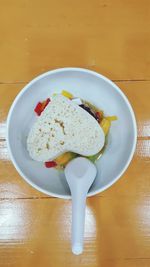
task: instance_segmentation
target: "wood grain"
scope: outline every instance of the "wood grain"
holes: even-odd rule
[[[0,223],[1,227],[0,236],[1,243],[0,258],[3,265],[0,266],[13,266],[11,267],[22,266],[62,266],[111,266],[137,266],[143,266],[144,262],[149,263],[149,253],[149,240],[147,236],[149,232],[149,220],[146,215],[149,211],[149,203],[148,199],[129,198],[125,198],[120,201],[116,198],[111,199],[106,197],[102,198],[93,198],[88,199],[87,204],[85,232],[85,252],[80,256],[75,256],[71,253],[70,246],[71,208],[71,202],[57,199],[27,200],[13,200],[12,202],[5,200],[1,202],[1,207],[0,211],[1,219]],[[137,261],[139,265],[136,265]]]
[[[84,0],[80,1],[58,0],[31,1],[27,0],[0,0],[0,61],[0,132],[0,267],[42,267],[57,267],[61,266],[70,267],[146,267],[150,266],[150,236],[149,232],[150,204],[150,107],[149,103],[150,95],[150,4],[149,0],[138,1],[121,0]],[[77,257],[72,254],[70,249],[71,231],[71,202],[49,197],[37,191],[27,184],[18,174],[10,161],[6,144],[6,120],[8,111],[15,97],[27,82],[39,74],[48,70],[67,66],[83,67],[95,70],[115,81],[129,99],[136,114],[138,129],[138,139],[136,151],[133,161],[124,175],[117,183],[107,190],[87,200],[85,235],[85,249],[83,254]]]
[[[145,79],[150,79],[150,74],[149,70],[150,64],[150,55],[149,51],[150,41],[150,26],[149,13],[150,9],[149,0],[138,1],[100,0],[89,1],[85,0],[79,1],[59,0],[55,1],[44,0],[42,3],[35,0],[13,0],[1,1],[0,16],[1,47],[0,52],[1,63],[0,82],[27,81],[40,73],[50,69],[67,66],[78,66],[93,69],[113,79],[125,79],[129,80],[134,79],[138,80]]]

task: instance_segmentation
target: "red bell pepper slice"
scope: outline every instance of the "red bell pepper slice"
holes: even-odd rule
[[[58,164],[54,161],[47,161],[49,162],[45,162],[45,167],[48,168],[56,167],[57,165]]]
[[[50,102],[50,98],[47,99],[41,103],[40,101],[36,106],[34,110],[38,116],[40,116],[42,112],[48,104]]]
[[[97,114],[95,114],[97,118],[97,119],[99,123],[102,119],[103,115],[99,110],[98,112],[95,113]]]
[[[42,103],[41,111],[43,111],[46,107],[50,101],[50,98],[49,98],[44,101]]]
[[[42,104],[40,101],[36,106],[34,110],[37,114],[39,117],[41,113]]]

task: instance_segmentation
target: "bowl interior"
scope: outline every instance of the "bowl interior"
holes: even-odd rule
[[[134,115],[131,107],[123,93],[117,88],[117,86],[104,77],[91,71],[80,69],[62,69],[43,74],[32,81],[22,90],[15,100],[10,110],[8,117],[7,130],[7,141],[13,163],[20,174],[24,179],[37,189],[47,194],[59,197],[68,198],[70,197],[70,192],[63,173],[53,169],[46,169],[42,163],[36,162],[30,158],[26,149],[26,141],[29,130],[36,118],[36,116],[33,111],[36,103],[50,96],[54,93],[59,93],[64,89],[70,91],[74,96],[82,98],[92,103],[96,106],[104,110],[105,114],[118,116],[118,120],[112,123],[107,146],[103,155],[100,160],[96,163],[98,171],[96,179],[89,192],[89,195],[93,195],[105,189],[115,182],[120,177],[127,167],[133,155],[136,141],[136,127]]]

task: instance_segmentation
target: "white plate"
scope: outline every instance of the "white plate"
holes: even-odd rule
[[[98,170],[98,174],[96,179],[89,192],[88,196],[94,195],[104,190],[109,187],[118,180],[127,168],[133,156],[136,144],[137,134],[136,123],[134,113],[129,102],[126,97],[122,92],[115,84],[105,77],[95,72],[86,69],[76,68],[63,68],[47,72],[37,77],[25,86],[15,99],[9,111],[7,122],[7,142],[12,162],[19,173],[28,183],[40,191],[49,195],[62,198],[70,198],[70,192],[63,173],[53,169],[46,169],[43,164],[32,160],[29,155],[26,149],[26,138],[30,128],[35,119],[34,108],[38,102],[45,99],[55,93],[59,93],[63,90],[67,90],[77,97],[83,98],[103,110],[108,115],[114,115],[118,116],[118,120],[112,123],[107,146],[103,155],[100,160],[96,163]]]

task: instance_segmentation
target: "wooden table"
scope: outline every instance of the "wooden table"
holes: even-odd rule
[[[0,267],[56,267],[61,266],[70,267],[130,267],[145,267],[150,266],[150,103],[150,0],[137,1],[133,0],[78,0],[74,1],[64,0],[0,0],[0,7]],[[80,256],[74,256],[70,251],[71,201],[62,200],[49,197],[35,190],[24,181],[18,174],[10,161],[5,140],[6,117],[12,101],[25,84],[37,75],[48,70],[66,66],[74,66],[92,69],[109,77],[120,87],[130,100],[135,111],[138,125],[138,141],[135,156],[130,166],[122,178],[111,188],[87,201],[87,206],[85,234],[85,252]]]

